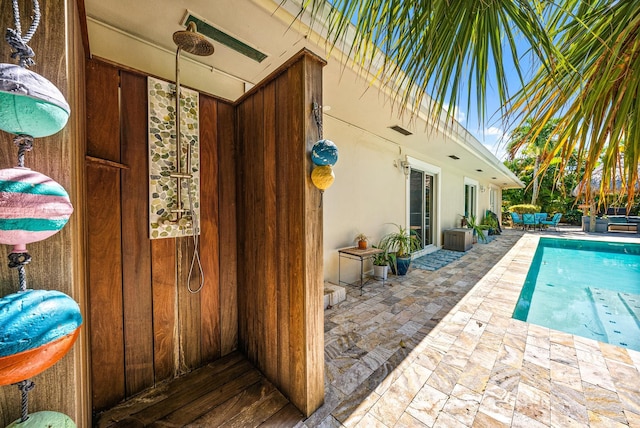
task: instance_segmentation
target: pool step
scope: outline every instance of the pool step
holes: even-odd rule
[[[598,316],[608,338],[608,343],[619,346],[635,349],[640,349],[640,307],[640,295],[625,293],[594,287],[587,287],[593,299],[595,310]]]

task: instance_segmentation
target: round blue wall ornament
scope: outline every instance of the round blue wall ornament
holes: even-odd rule
[[[332,166],[336,164],[338,160],[338,149],[336,145],[331,141],[327,139],[322,139],[315,143],[312,149],[312,162],[316,165],[320,166],[324,166],[328,165]]]

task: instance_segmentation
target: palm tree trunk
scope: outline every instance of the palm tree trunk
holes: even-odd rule
[[[539,190],[539,181],[538,174],[540,161],[540,157],[536,155],[534,166],[533,177],[533,181],[532,188],[533,186],[531,205],[535,205],[537,201]]]

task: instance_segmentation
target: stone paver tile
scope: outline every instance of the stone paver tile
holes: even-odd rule
[[[448,395],[453,389],[462,371],[461,369],[441,362],[436,368],[428,379],[427,384]]]
[[[606,367],[606,363],[605,359],[599,349],[596,351],[587,351],[580,349],[576,349],[576,352],[579,363],[584,362],[595,365]]]
[[[587,424],[588,420],[585,397],[582,392],[561,384],[552,383],[551,388],[551,394],[550,399],[552,415],[551,426],[564,426],[554,423],[554,418],[561,420],[567,418],[567,423],[574,424],[569,419],[580,424]]]
[[[521,414],[516,411],[514,414],[511,426],[511,428],[546,428],[550,426],[541,422],[537,420],[532,419],[525,415]]]
[[[519,382],[521,377],[521,370],[508,365],[500,364],[496,364],[490,374],[489,383],[497,386],[502,389],[506,390],[515,394]]]
[[[346,398],[332,411],[332,415],[346,427],[352,427],[356,425],[379,399],[379,395],[365,388],[360,388]]]
[[[387,425],[380,421],[376,417],[369,413],[367,413],[361,420],[358,424],[355,425],[354,428],[390,428],[394,425]]]
[[[527,343],[524,354],[524,360],[538,365],[546,369],[550,369],[550,353],[549,348],[544,348],[533,345]]]
[[[607,418],[618,422],[625,423],[626,419],[618,394],[607,389],[585,382],[583,384],[583,389],[586,401],[587,409]]]
[[[420,421],[429,427],[433,426],[441,410],[448,399],[448,395],[426,384],[418,393],[412,401],[406,411],[406,412]]]
[[[394,427],[395,428],[424,428],[429,426],[425,424],[408,413],[404,412]]]
[[[575,348],[561,344],[555,343],[551,343],[550,352],[550,360],[556,362],[575,367],[578,368],[578,361]]]
[[[634,363],[628,352],[626,348],[615,346],[604,342],[600,342],[599,346],[605,359],[612,360],[630,365],[634,365]]]
[[[516,397],[512,392],[503,389],[496,385],[489,383],[487,386],[480,405],[479,411],[504,424],[510,424],[512,419],[515,405]]]
[[[551,421],[551,411],[549,394],[522,382],[518,386],[517,398],[515,408],[515,412],[526,416],[532,419],[540,422],[546,425],[549,425]]]
[[[602,366],[586,362],[579,359],[579,368],[582,380],[608,389],[612,391],[616,390],[610,374],[606,366]]]
[[[371,408],[370,413],[385,424],[392,426],[396,423],[406,408],[424,384],[431,373],[432,372],[421,366],[416,364],[407,368]]]
[[[373,373],[372,369],[362,362],[358,362],[351,367],[341,376],[335,379],[333,385],[346,395],[349,395],[359,387],[365,379],[366,379]]]
[[[472,353],[469,357],[469,362],[479,365],[488,369],[492,369],[498,356],[497,352],[493,349],[484,345],[485,344],[480,344],[474,349]]]
[[[478,393],[467,388],[461,385],[456,385],[444,407],[440,415],[447,414],[466,426],[471,426],[471,425],[478,410],[483,394]],[[440,417],[438,419],[440,422]]]
[[[640,392],[637,387],[631,390],[624,388],[618,388],[617,392],[624,409],[634,413],[640,415]]]
[[[621,423],[617,421],[608,418],[592,411],[588,411],[589,423],[589,428],[625,428],[629,426],[625,423]]]
[[[616,387],[630,389],[638,388],[638,379],[640,379],[640,374],[634,366],[614,360],[607,360],[607,365],[610,374]]]
[[[433,426],[435,428],[466,428],[470,426],[460,421],[452,415],[447,413],[446,414],[444,411],[439,414],[438,418]]]
[[[640,414],[635,413],[627,410],[624,411],[629,427],[634,428],[640,428]]]
[[[510,422],[508,423],[503,422],[496,419],[481,411],[479,411],[474,420],[472,427],[475,428],[506,428],[510,427]]]
[[[503,343],[500,350],[496,361],[504,365],[508,365],[518,369],[522,367],[522,363],[524,358],[524,351],[508,345],[505,343]]]
[[[478,393],[483,394],[485,390],[491,374],[491,370],[479,365],[469,362],[462,372],[457,382],[458,384],[466,387]]]
[[[580,370],[576,367],[571,366],[553,361],[551,361],[550,363],[551,371],[550,369],[551,376],[551,380],[556,383],[561,383],[579,391],[582,390],[582,379],[580,374]]]

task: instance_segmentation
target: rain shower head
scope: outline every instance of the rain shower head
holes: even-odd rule
[[[204,36],[197,32],[197,28],[195,22],[189,22],[187,29],[175,32],[173,35],[173,39],[178,48],[192,54],[200,56],[208,56],[214,53],[214,45],[204,37]]]

